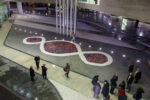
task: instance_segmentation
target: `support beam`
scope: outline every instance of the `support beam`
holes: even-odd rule
[[[68,36],[72,36],[73,35],[71,34],[76,32],[76,20],[77,16],[76,18],[77,14],[76,15],[77,11],[77,0],[56,0],[56,5],[57,5],[58,4],[59,4],[59,8],[57,8],[57,6],[56,6],[56,10],[58,10],[59,14],[59,17],[56,12],[56,31],[58,27],[58,33],[61,34]]]
[[[19,14],[23,14],[22,2],[17,2],[17,6]]]
[[[57,13],[58,9],[58,0],[56,0],[56,4],[55,2],[56,6],[55,4],[56,16],[56,32],[58,35],[58,11]]]

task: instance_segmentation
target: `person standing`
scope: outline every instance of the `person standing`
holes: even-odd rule
[[[42,67],[41,65],[42,69],[42,73],[43,79],[47,79],[47,68],[46,68],[44,63]]]
[[[120,89],[125,89],[126,84],[124,80],[119,84]]]
[[[102,90],[103,99],[106,100],[109,96],[109,84],[107,80],[105,80],[104,83]]]
[[[65,69],[64,67],[64,71],[66,72],[65,75],[68,79],[69,78],[70,66],[67,62]]]
[[[115,73],[113,77],[116,81],[117,83],[118,79],[118,73]]]
[[[140,88],[137,88],[137,90],[135,94],[134,93],[133,97],[135,100],[140,100],[142,97],[142,93],[144,93],[144,91],[142,87],[138,87]]]
[[[125,93],[125,89],[119,89],[118,92],[118,100],[127,100],[126,94]]]
[[[127,87],[129,93],[131,90],[131,86],[134,79],[134,77],[132,73],[129,73],[128,77],[127,78]]]
[[[138,82],[141,78],[141,73],[142,75],[140,68],[137,68],[136,72],[135,73],[135,81],[133,82],[137,83],[138,83]]]
[[[34,59],[36,64],[37,70],[39,69],[40,57],[39,56],[35,56],[35,58]]]
[[[34,79],[35,73],[33,68],[32,67],[31,65],[29,71],[30,69],[30,73],[31,81],[36,81]]]
[[[70,41],[75,42],[75,33],[72,33],[72,40]]]
[[[94,84],[94,89],[93,87],[94,94],[94,96],[97,100],[99,97],[99,96],[101,88],[100,84],[97,82],[98,83]]]
[[[95,75],[92,79],[92,81],[93,87],[98,81],[99,75]]]
[[[129,65],[128,71],[129,73],[133,73],[134,68],[134,64],[130,64],[132,65]]]
[[[114,75],[113,78],[111,80],[111,86],[110,93],[113,94],[114,94],[114,89],[117,87],[116,78]]]

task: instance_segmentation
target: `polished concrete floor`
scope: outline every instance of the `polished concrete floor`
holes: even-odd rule
[[[148,57],[150,56],[142,52],[134,49],[130,49],[123,47],[121,47],[104,43],[93,41],[85,39],[77,38],[77,43],[82,42],[81,48],[85,51],[95,51],[99,50],[100,47],[102,47],[102,51],[107,53],[111,55],[112,56],[114,61],[111,65],[100,68],[97,66],[91,66],[87,65],[81,66],[81,70],[84,66],[85,73],[82,69],[81,72],[77,72],[80,74],[74,73],[75,72],[79,71],[80,68],[74,68],[78,71],[74,71],[71,67],[70,79],[66,80],[63,75],[64,75],[61,67],[65,67],[62,63],[63,66],[52,68],[54,67],[53,65],[48,63],[49,62],[42,61],[42,63],[46,63],[46,64],[50,70],[47,72],[49,73],[48,78],[56,81],[88,97],[89,98],[85,100],[92,99],[92,94],[91,77],[96,74],[100,74],[100,78],[103,82],[103,78],[109,80],[115,72],[119,72],[119,80],[126,79],[127,74],[121,74],[123,73],[127,73],[127,66],[130,61],[134,62],[136,66],[139,65],[142,67],[142,71],[145,73],[142,79],[139,84],[144,85],[146,88],[148,85],[149,81],[147,76],[149,68],[146,66]],[[14,30],[15,26],[14,24],[9,32],[9,33],[5,42],[5,46],[2,45],[1,48],[3,52],[1,52],[1,55],[5,56],[10,59],[28,68],[30,64],[31,65],[35,66],[33,63],[33,59],[32,55],[37,55],[41,54],[43,59],[47,58],[45,54],[42,54],[39,50],[39,44],[31,46],[29,45],[23,46],[22,41],[25,37],[30,36],[34,36],[36,31],[39,34],[36,34],[42,36],[40,35],[44,34],[44,36],[48,36],[47,40],[52,40],[56,37],[55,34],[43,30],[31,28],[23,26],[17,25],[16,26],[21,28],[22,29],[28,29],[32,30],[34,34],[29,34],[22,31],[20,31]],[[146,91],[149,91],[148,87],[147,89],[143,88],[145,89],[145,93],[144,98],[149,98],[148,92]],[[7,32],[5,36],[3,32],[3,34],[0,43],[3,43],[7,34]],[[70,40],[70,38],[63,37],[57,35],[58,39],[61,39]],[[63,98],[64,98],[64,93],[66,92],[61,93],[61,88],[57,88],[58,90]],[[111,95],[111,100],[117,100],[116,95]],[[133,100],[131,95],[127,94],[128,96],[128,100]],[[79,59],[81,58],[77,57],[78,58],[74,60],[81,63]],[[137,86],[138,85],[134,85],[133,88],[133,93]],[[125,58],[122,57],[122,54],[126,54]],[[84,100],[84,99],[82,99],[77,98],[74,100]],[[18,49],[22,50],[21,51],[12,50],[14,49]],[[89,44],[93,47],[92,48],[88,48]],[[72,60],[66,60],[66,57],[65,59],[66,63],[67,62]],[[55,62],[56,66],[60,62]],[[77,93],[73,92],[75,94],[73,94],[69,96],[76,95],[76,94]],[[57,59],[62,60],[62,58],[54,58]],[[139,61],[140,59],[140,63],[135,62],[138,60]],[[73,61],[75,57],[71,58]],[[87,75],[89,78],[83,76]],[[26,55],[25,53],[29,54],[31,55]],[[13,49],[9,47],[11,47],[12,47],[13,44]],[[103,74],[102,70],[105,71]],[[24,50],[19,48],[24,48]],[[93,71],[92,71],[88,69],[92,69]],[[96,71],[98,70],[98,68],[100,72]],[[7,48],[6,46],[10,45]],[[94,70],[95,70],[96,73],[94,73]],[[53,72],[54,73],[56,74],[54,76]],[[59,86],[55,84],[56,86],[57,87]],[[6,32],[7,28],[5,28]],[[51,34],[52,37],[49,36]],[[79,97],[81,98],[81,96],[77,96]],[[18,36],[18,38],[15,37]],[[50,59],[47,60],[50,61]],[[75,63],[71,64],[74,65],[74,64]],[[113,49],[113,54],[112,52]],[[77,67],[79,66],[74,66]],[[143,80],[144,82],[141,81]]]
[[[9,33],[5,42],[5,45],[23,52],[29,54],[33,56],[38,55],[43,59],[58,66],[65,67],[66,63],[68,63],[71,65],[71,69],[72,71],[88,77],[91,78],[95,75],[99,75],[100,77],[101,82],[103,82],[105,79],[110,80],[110,79],[113,75],[113,74],[117,72],[119,75],[119,80],[118,85],[122,80],[126,80],[126,78],[128,74],[128,66],[130,63],[134,63],[135,64],[135,68],[134,72],[139,66],[141,68],[143,73],[142,76],[143,77],[140,82],[139,84],[133,84],[132,94],[133,93],[135,92],[137,87],[140,85],[144,86],[145,92],[144,97],[145,95],[148,99],[149,97],[149,95],[148,94],[150,90],[146,88],[150,82],[148,79],[149,79],[149,69],[147,65],[147,62],[150,56],[147,54],[138,50],[108,44],[100,42],[94,41],[89,40],[80,38],[76,38],[76,43],[82,43],[81,48],[83,52],[86,51],[99,51],[104,52],[110,54],[113,58],[113,63],[107,66],[102,67],[89,65],[82,62],[79,56],[78,55],[66,57],[57,57],[44,54],[40,51],[40,46],[39,44],[27,45],[23,44],[23,39],[27,37],[34,36],[41,36],[43,35],[46,39],[47,41],[54,40],[56,36],[58,41],[63,39],[71,41],[71,38],[60,35],[56,35],[56,33],[37,29],[23,26],[18,25],[14,24],[9,32]],[[127,56],[124,59],[123,54]],[[89,48],[89,46],[90,45],[93,47]],[[140,60],[140,62],[139,63],[136,61]],[[27,30],[27,32],[24,32],[24,30]],[[102,50],[99,50],[99,48],[102,48]],[[32,33],[29,32],[32,31]]]

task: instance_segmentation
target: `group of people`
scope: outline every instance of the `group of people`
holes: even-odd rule
[[[43,79],[47,79],[47,66],[46,68],[45,64],[44,64],[41,66]],[[40,66],[40,57],[39,56],[35,56],[34,58],[37,70],[39,70]],[[69,78],[70,66],[67,62],[65,69],[64,67],[65,75],[68,79]],[[36,80],[34,79],[35,75],[35,72],[32,66],[30,66],[30,73],[31,81],[32,81]]]
[[[140,69],[141,68],[137,68],[137,69],[134,74],[133,76],[134,66],[132,63],[130,66],[129,64],[129,70],[128,68],[129,76],[128,74],[126,82],[124,79],[118,86],[119,88],[118,91],[118,100],[127,100],[127,95],[126,97],[125,89],[129,90],[127,91],[130,92],[131,90],[131,86],[133,82],[136,84],[138,83],[141,78],[142,73]],[[114,94],[114,91],[117,87],[118,75],[116,72],[110,80],[110,85],[109,83],[106,79],[104,82],[104,84],[102,88],[102,93],[101,91],[103,98],[103,100],[110,100],[109,92],[110,94]],[[99,79],[99,75],[95,75],[92,79],[92,80],[94,95],[95,98],[99,98],[99,95],[101,90],[101,86],[99,82],[98,83]],[[138,87],[136,92],[133,96],[134,99],[135,97],[135,100],[140,100],[142,97],[142,93],[144,93],[144,91],[142,87]],[[42,69],[42,73],[43,79],[47,79],[47,69],[44,63],[41,67]],[[65,75],[68,79],[69,77],[70,67],[71,66],[67,63],[65,67],[64,66]],[[35,56],[35,58],[34,58],[37,70],[39,70],[40,66],[40,58],[39,56]],[[33,68],[31,65],[30,70],[31,81],[34,81],[35,73]]]
[[[133,82],[136,84],[138,83],[141,78],[142,73],[140,69],[141,68],[137,68],[137,69],[134,74],[133,76],[134,66],[133,64],[131,65],[129,65],[129,70],[128,68],[129,74],[127,77],[127,78],[126,82],[124,79],[118,86],[118,100],[127,100],[127,95],[126,97],[125,89],[129,90],[127,91],[130,92],[131,90],[131,86]],[[109,100],[110,98],[109,93],[112,94],[114,94],[114,90],[117,88],[118,74],[116,73],[110,80],[110,85],[109,87],[109,83],[106,79],[104,82],[103,88],[102,89],[102,93],[101,91],[103,98],[103,100]],[[99,95],[101,90],[101,86],[98,81],[99,77],[100,76],[96,75],[92,78],[93,89],[94,95],[95,98],[99,98]],[[133,96],[134,99],[136,100],[140,100],[142,97],[142,93],[144,93],[144,91],[142,87],[138,87],[136,92]],[[110,91],[109,89],[110,86]]]
[[[46,68],[45,64],[44,64],[41,66],[43,79],[47,79],[47,66]],[[35,78],[35,72],[32,66],[31,65],[29,71],[30,69],[30,73],[31,81],[35,81],[34,76]],[[40,57],[39,56],[35,56],[34,58],[37,70],[39,70],[40,66],[39,68],[40,62]]]

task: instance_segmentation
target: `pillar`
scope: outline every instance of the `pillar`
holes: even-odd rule
[[[59,4],[59,8],[57,9],[57,5],[56,8],[57,11],[58,9],[59,11],[59,16],[57,16],[58,13],[56,13],[56,31],[60,30],[59,31],[59,34],[62,34],[68,36],[72,36],[72,33],[76,33],[76,20],[77,16],[76,18],[77,14],[77,0],[56,0],[56,5],[58,4]],[[58,25],[59,27],[59,29],[57,29]]]
[[[23,14],[22,2],[17,2],[17,6],[19,14]]]
[[[8,0],[7,3],[7,7],[9,12],[11,10],[10,6],[10,2]]]

